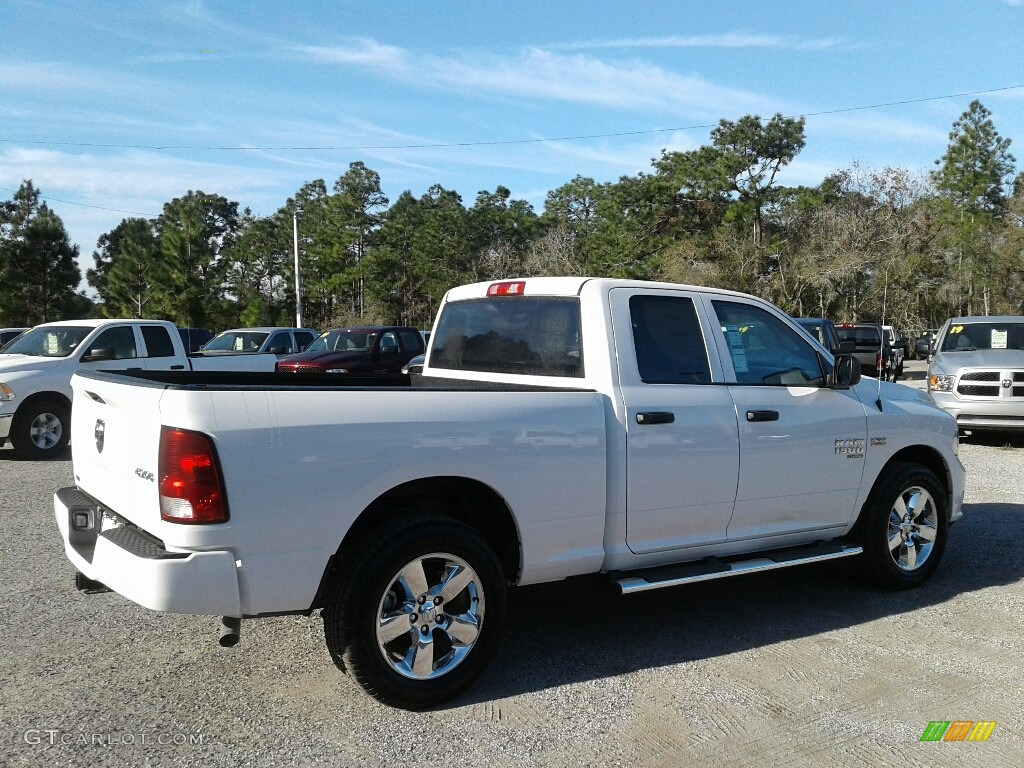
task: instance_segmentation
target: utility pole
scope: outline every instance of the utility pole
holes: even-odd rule
[[[299,260],[297,217],[297,211],[293,211],[293,230],[294,252],[295,283],[296,303],[296,327],[303,327],[301,283]]]

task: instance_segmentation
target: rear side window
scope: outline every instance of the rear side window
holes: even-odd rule
[[[641,380],[651,384],[709,384],[711,379],[706,347],[692,300],[682,297],[637,295],[630,298],[630,314],[638,369]]]
[[[147,357],[153,358],[172,357],[175,355],[174,348],[168,331],[163,326],[156,326],[142,325],[141,330],[147,351]]]
[[[446,305],[435,330],[430,362],[431,367],[469,371],[580,378],[584,377],[579,300],[574,297],[503,296],[456,302]]]

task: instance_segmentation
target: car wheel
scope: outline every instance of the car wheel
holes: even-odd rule
[[[506,599],[504,578],[500,564],[486,541],[473,529],[446,518],[418,514],[396,520],[376,529],[358,544],[339,553],[342,564],[333,585],[324,614],[326,644],[337,666],[349,673],[364,690],[385,704],[414,711],[450,700],[479,677],[498,648],[504,621]]]
[[[946,493],[934,473],[922,465],[899,462],[886,468],[875,483],[862,512],[861,543],[864,549],[863,560],[868,578],[876,584],[888,589],[905,589],[915,587],[927,580],[938,566],[944,551],[948,526],[948,514]]]
[[[30,460],[42,460],[54,458],[64,450],[68,443],[70,435],[69,413],[67,408],[58,402],[50,400],[39,400],[22,407],[16,414],[10,437],[16,455],[20,458]]]

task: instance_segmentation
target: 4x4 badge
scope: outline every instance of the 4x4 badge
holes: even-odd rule
[[[104,447],[105,437],[105,424],[103,420],[97,420],[95,427],[94,433],[96,448],[98,453],[102,453]]]

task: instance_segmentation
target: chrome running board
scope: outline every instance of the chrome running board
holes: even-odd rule
[[[800,547],[759,553],[753,557],[749,554],[737,556],[745,559],[715,558],[679,565],[672,565],[643,570],[611,572],[608,576],[623,594],[645,591],[813,563],[858,555],[863,552],[862,547],[839,544]]]

